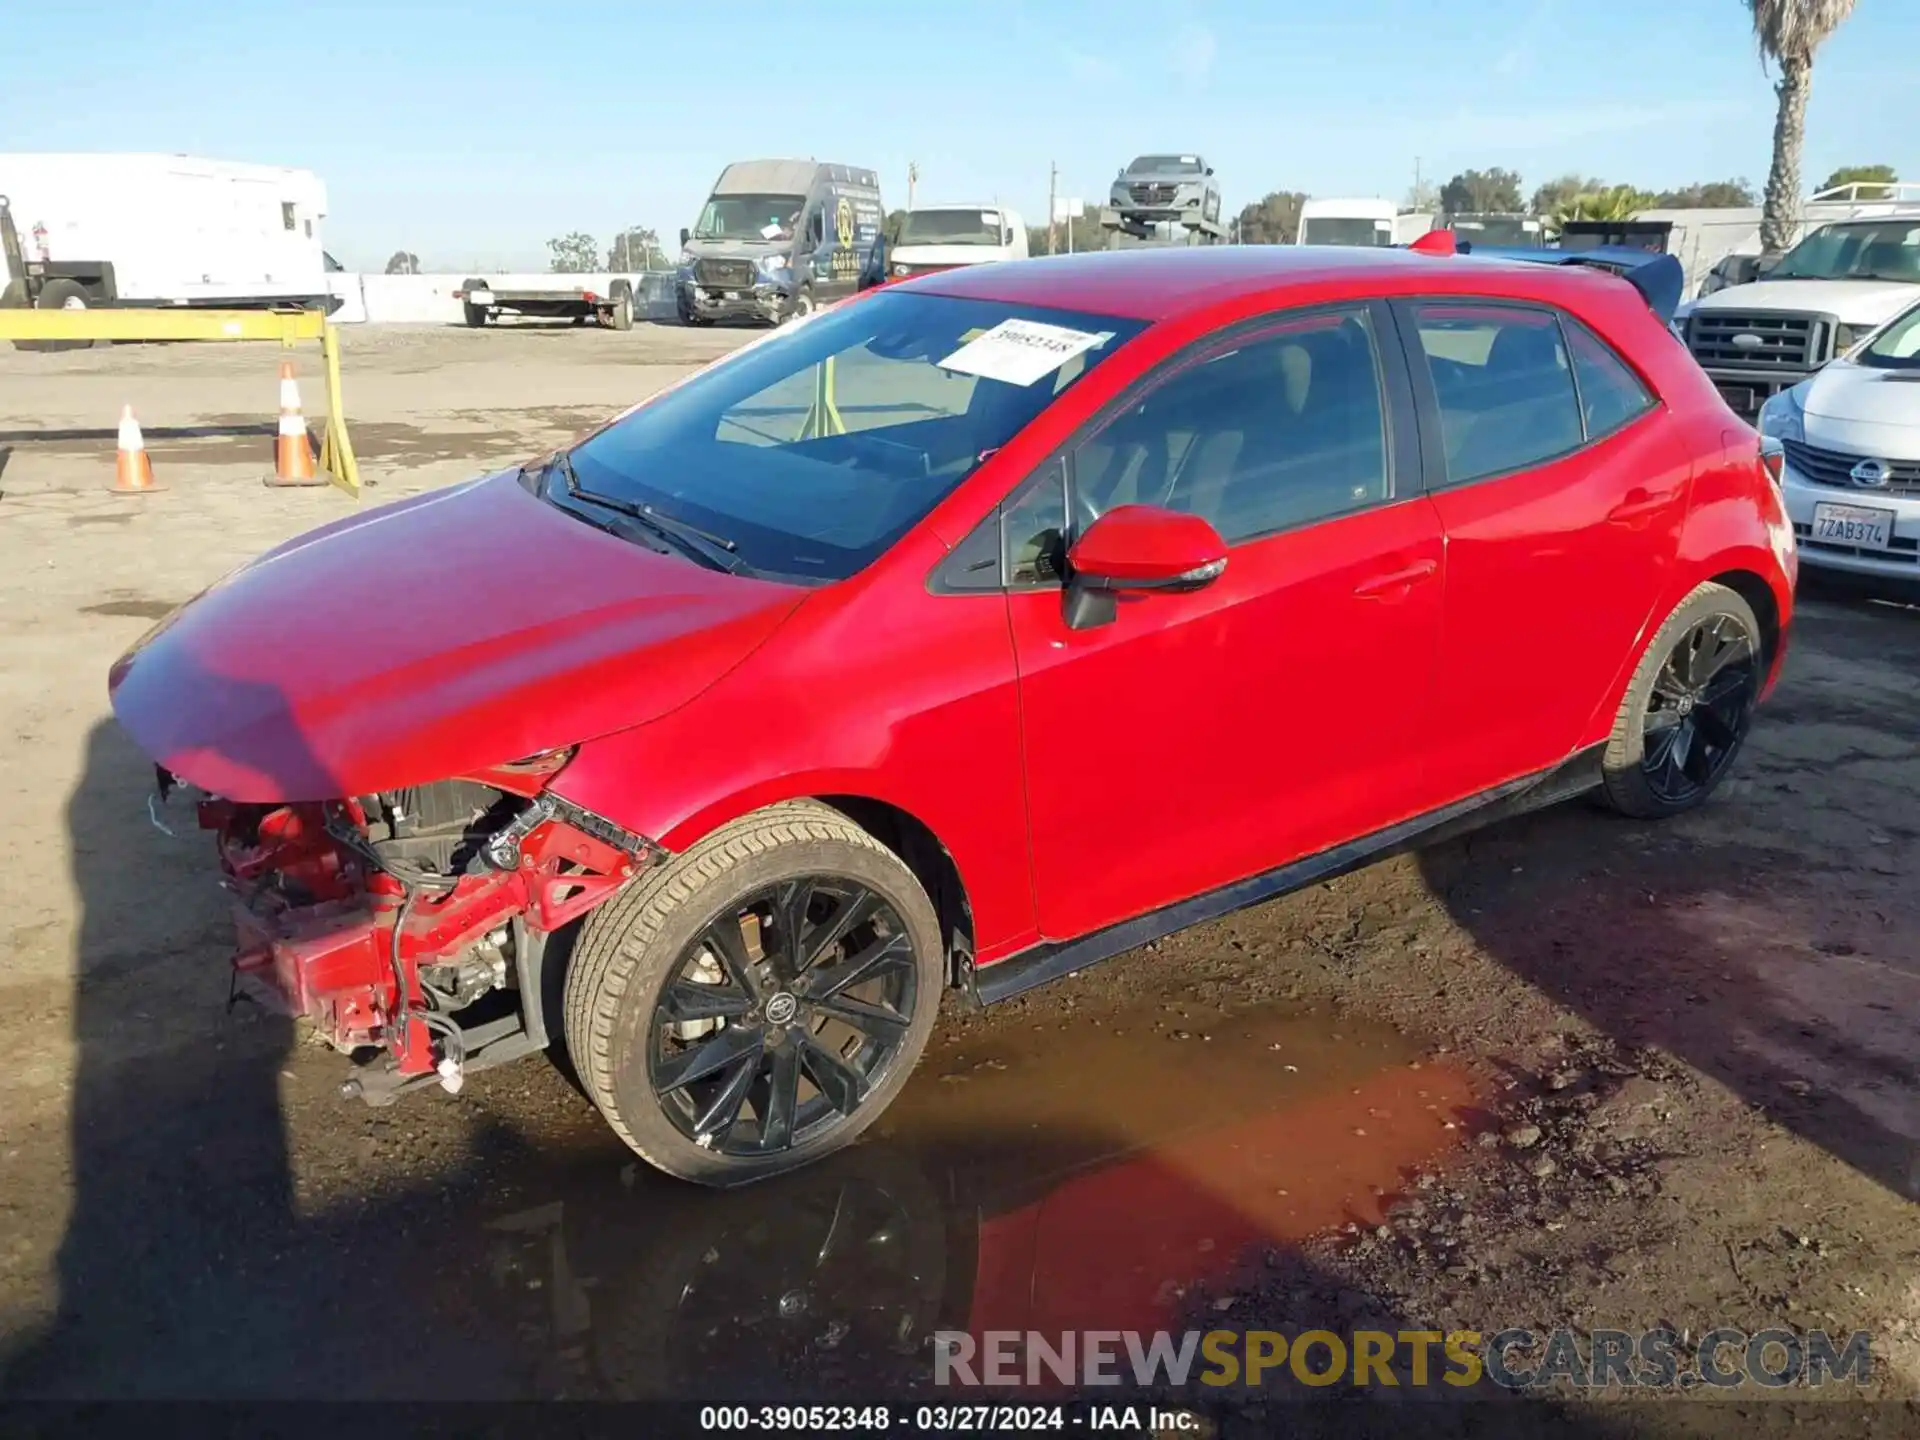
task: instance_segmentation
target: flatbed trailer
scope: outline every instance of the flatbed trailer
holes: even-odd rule
[[[556,277],[550,285],[527,277],[467,278],[453,294],[462,305],[466,325],[477,328],[508,315],[555,319],[572,319],[575,324],[595,323],[618,331],[632,328],[636,303],[631,280],[625,278],[594,276],[590,277]]]

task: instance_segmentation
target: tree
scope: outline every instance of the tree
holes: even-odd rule
[[[905,209],[897,209],[888,213],[884,223],[884,235],[886,243],[890,247],[897,244],[907,213]]]
[[[1455,175],[1439,191],[1440,210],[1449,215],[1483,213],[1516,213],[1524,209],[1520,175],[1510,170],[1495,168],[1485,171],[1467,170]]]
[[[1671,209],[1719,208],[1745,208],[1755,206],[1758,198],[1750,184],[1744,178],[1713,182],[1697,182],[1679,189],[1660,192],[1653,201],[1655,207]]]
[[[599,249],[593,237],[583,232],[573,232],[565,236],[550,239],[547,243],[551,258],[550,269],[553,273],[592,273],[597,269],[599,262]]]
[[[670,268],[656,231],[647,227],[631,226],[618,234],[608,252],[607,269],[615,273],[629,273]]]
[[[396,251],[386,263],[385,275],[415,275],[420,273],[420,263],[417,255],[404,251]]]
[[[1243,207],[1233,225],[1239,241],[1246,244],[1295,244],[1299,229],[1301,209],[1307,198],[1304,193],[1276,190]]]
[[[1775,86],[1778,103],[1761,236],[1763,251],[1777,253],[1790,247],[1799,220],[1801,183],[1800,168],[1814,56],[1821,44],[1851,15],[1856,0],[1742,0],[1749,12],[1764,67],[1770,60],[1779,66],[1781,76]]]
[[[1576,195],[1564,201],[1551,212],[1551,218],[1557,227],[1570,220],[1626,220],[1639,210],[1652,208],[1657,197],[1628,185],[1618,185]]]
[[[1437,214],[1441,207],[1441,188],[1430,181],[1420,180],[1408,188],[1401,207],[1402,213]]]
[[[1888,164],[1846,166],[1835,170],[1818,188],[1823,191],[1837,188],[1851,184],[1891,186],[1899,182],[1895,168]],[[1863,193],[1861,198],[1875,198],[1872,194]]]
[[[1605,182],[1597,178],[1583,178],[1576,173],[1570,173],[1540,185],[1532,195],[1530,207],[1532,213],[1545,216],[1552,215],[1581,195],[1599,193],[1609,188]]]

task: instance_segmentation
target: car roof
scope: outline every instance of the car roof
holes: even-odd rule
[[[1046,257],[963,268],[897,283],[901,289],[948,296],[1044,306],[1158,323],[1237,299],[1267,297],[1325,286],[1350,291],[1378,282],[1382,293],[1409,293],[1431,280],[1433,290],[1545,299],[1568,293],[1568,287],[1612,283],[1590,268],[1551,266],[1487,257],[1440,257],[1405,250],[1275,245],[1232,245],[1152,248]]]

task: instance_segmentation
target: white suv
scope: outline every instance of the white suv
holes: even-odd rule
[[[1759,410],[1759,429],[1784,449],[1783,490],[1804,565],[1920,585],[1920,302],[1915,305],[1810,378],[1772,396]]]

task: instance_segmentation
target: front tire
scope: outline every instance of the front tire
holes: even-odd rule
[[[811,284],[801,286],[794,299],[790,308],[775,324],[804,320],[811,316],[816,308],[816,301]]]
[[[563,1011],[569,1053],[584,1086],[622,1140],[662,1171],[706,1186],[731,1187],[799,1168],[845,1147],[873,1122],[902,1089],[932,1030],[943,976],[941,928],[925,891],[900,859],[840,813],[818,803],[794,801],[743,817],[657,868],[587,919],[566,978]]]
[[[1710,581],[1696,588],[1661,625],[1629,684],[1604,755],[1602,798],[1616,811],[1635,818],[1662,819],[1694,809],[1706,801],[1730,769],[1747,736],[1767,661],[1757,619],[1747,600],[1729,588]]]

